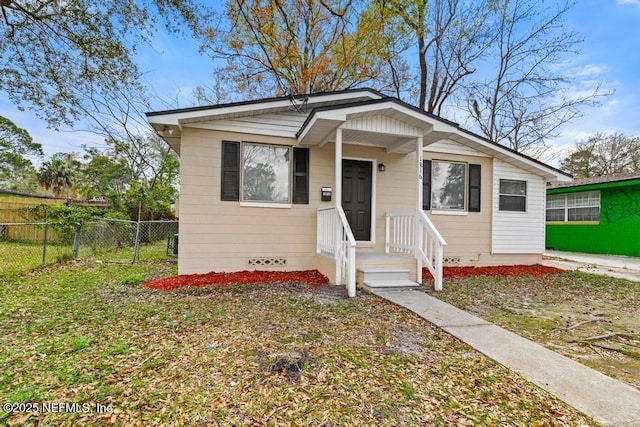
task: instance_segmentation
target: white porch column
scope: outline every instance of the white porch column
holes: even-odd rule
[[[335,231],[336,235],[335,239],[336,243],[335,253],[336,255],[336,285],[340,285],[342,280],[343,257],[347,255],[342,252],[347,249],[342,244],[343,235],[342,224],[338,215],[338,209],[342,207],[341,201],[342,201],[342,128],[336,128],[335,149],[335,189],[334,193],[336,210],[336,227]]]
[[[422,136],[417,138],[416,145],[417,188],[416,189],[416,216],[414,224],[415,235],[414,237],[415,245],[414,252],[417,261],[416,266],[417,270],[416,275],[417,281],[420,285],[422,282],[422,270],[423,266],[422,262],[422,258],[419,254],[423,244],[422,239],[423,237],[422,228],[419,224],[418,212],[423,209],[423,182],[424,178],[423,157],[423,148],[424,142]]]
[[[416,209],[421,210],[423,206],[423,172],[423,137],[418,137],[417,140],[416,158],[417,164],[417,173],[418,177],[417,181],[416,204]]]
[[[342,130],[339,126],[336,130],[335,147],[335,202],[336,206],[342,206]]]

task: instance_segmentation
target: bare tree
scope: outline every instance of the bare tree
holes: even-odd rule
[[[493,35],[487,25],[493,15],[497,12],[496,5],[500,0],[477,0],[472,2],[461,0],[377,0],[375,6],[386,20],[387,24],[392,26],[397,37],[402,37],[413,41],[411,51],[415,56],[418,67],[416,81],[418,107],[441,116],[449,98],[453,96],[465,79],[476,72],[478,61],[485,56],[491,45]]]
[[[484,136],[518,151],[537,157],[542,156],[548,144],[549,139],[557,136],[559,127],[581,115],[584,107],[596,105],[599,97],[607,94],[598,87],[586,94],[575,94],[570,89],[573,82],[563,69],[563,62],[576,53],[577,46],[582,41],[578,34],[565,27],[564,16],[572,5],[567,3],[550,14],[537,3],[521,0],[513,0],[507,3],[503,13],[496,15],[494,50],[488,52],[485,79],[465,83],[468,112],[474,124]]]
[[[578,142],[570,154],[561,161],[561,168],[573,174],[575,178],[586,178],[623,173],[640,171],[640,137],[628,137],[618,132],[611,134],[600,132],[585,140]]]

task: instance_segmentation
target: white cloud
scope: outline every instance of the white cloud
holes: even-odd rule
[[[590,64],[579,66],[568,69],[568,74],[577,77],[590,77],[599,76],[606,73],[610,71],[610,67],[606,65]]]
[[[624,5],[629,4],[633,5],[638,6],[640,7],[640,0],[617,0],[617,3],[620,5]]]

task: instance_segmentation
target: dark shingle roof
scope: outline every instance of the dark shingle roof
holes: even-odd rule
[[[548,188],[558,188],[575,187],[595,184],[599,184],[617,182],[631,180],[640,179],[640,171],[637,172],[621,173],[620,174],[608,175],[578,179],[574,179],[573,181],[564,183],[556,183]]]

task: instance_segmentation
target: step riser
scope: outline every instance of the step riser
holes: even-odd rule
[[[409,280],[394,280],[392,281],[384,281],[364,282],[363,287],[370,290],[373,289],[412,289],[417,287],[418,285],[417,283]]]
[[[389,288],[400,289],[413,288],[417,286],[416,282],[411,281],[410,272],[408,269],[398,268],[380,268],[364,267],[357,270],[357,283],[368,289],[381,288]]]
[[[382,272],[371,273],[365,272],[364,275],[364,281],[379,281],[402,280],[409,280],[409,270],[399,272],[386,272],[382,271]]]

